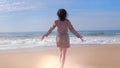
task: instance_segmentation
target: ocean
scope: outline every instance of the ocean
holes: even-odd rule
[[[40,36],[44,34],[46,32],[40,31],[42,32],[4,32],[0,33],[0,51],[11,50],[25,49],[29,49],[43,47],[56,47],[56,42],[55,38],[56,36],[56,32],[53,32],[47,37],[42,41],[40,41]],[[83,42],[81,42],[81,40],[75,36],[70,32],[69,31],[70,40],[70,44],[74,44],[70,46],[74,46],[75,43],[75,45],[77,44],[120,44],[120,30],[95,30],[91,31],[89,30],[87,31],[78,31],[84,38],[85,41]],[[78,45],[80,46],[82,45]]]

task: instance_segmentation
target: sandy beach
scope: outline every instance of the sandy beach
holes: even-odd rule
[[[120,68],[120,44],[105,44],[97,45],[99,44],[95,45],[97,44],[93,45],[84,45],[80,47],[76,46],[77,47],[72,47],[68,49],[67,56],[65,64],[65,68]],[[59,64],[58,58],[58,54],[57,47],[56,49],[52,49],[39,51],[25,52],[6,53],[0,53],[0,68],[58,68]]]

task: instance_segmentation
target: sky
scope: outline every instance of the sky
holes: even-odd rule
[[[54,21],[58,19],[58,18],[56,14],[58,10],[58,9],[63,8],[67,10],[68,14],[68,19],[69,19],[76,30],[120,30],[120,0],[0,0],[0,32],[23,32],[40,31],[47,31],[54,22]]]

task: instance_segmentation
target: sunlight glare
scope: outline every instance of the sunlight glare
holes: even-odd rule
[[[40,59],[41,65],[39,62],[37,68],[58,68],[59,60],[58,62],[58,57],[57,56],[47,55],[43,57],[41,61]],[[39,66],[39,64],[40,64],[40,65]]]

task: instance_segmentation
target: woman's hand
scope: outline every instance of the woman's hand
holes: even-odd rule
[[[83,42],[84,41],[83,36],[80,36],[81,41]]]
[[[41,36],[40,41],[42,41],[45,37],[46,36]]]

